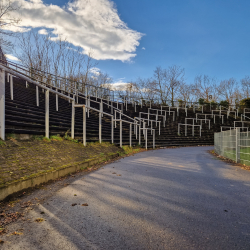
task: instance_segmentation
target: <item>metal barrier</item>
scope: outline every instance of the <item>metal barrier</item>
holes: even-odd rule
[[[102,119],[103,115],[111,116],[111,138],[112,144],[114,141],[114,122],[119,121],[120,123],[120,145],[122,148],[122,123],[124,122],[130,124],[130,136],[129,134],[130,142],[130,146],[132,146],[132,125],[134,125],[134,131],[136,134],[136,138],[137,140],[138,121],[122,113],[122,111],[112,105],[113,103],[109,104],[109,100],[104,99],[107,103],[102,100],[101,98],[101,102],[94,101],[89,98],[84,96],[80,93],[71,97],[70,94],[65,91],[60,92],[52,86],[36,81],[10,68],[0,64],[0,138],[5,140],[5,73],[7,73],[7,80],[10,84],[10,92],[11,100],[15,99],[14,98],[13,85],[13,75],[26,81],[26,87],[30,84],[34,84],[36,87],[36,98],[37,106],[39,106],[39,95],[38,88],[41,88],[45,94],[45,136],[49,139],[49,93],[55,94],[56,98],[56,109],[58,112],[58,96],[62,97],[72,103],[71,131],[71,137],[74,138],[75,114],[75,108],[79,107],[83,107],[83,143],[86,147],[86,112],[89,118],[89,110],[99,113],[99,142],[102,143]],[[111,112],[115,111],[115,120],[113,114],[103,112],[103,104],[104,104],[111,108]],[[99,103],[99,110],[91,107],[91,102]],[[85,104],[76,104],[80,98],[85,98]],[[133,121],[133,122],[122,119],[121,118],[123,116]],[[120,119],[116,119],[116,113],[120,114]],[[153,141],[153,148],[156,142]],[[146,145],[147,148],[147,142]]]
[[[238,163],[241,163],[246,165],[250,165],[250,138],[248,133],[246,132],[240,132],[240,128],[236,128],[234,129],[229,131],[225,131],[217,133],[215,133],[214,140],[214,149],[216,153],[222,156],[232,160]]]
[[[192,126],[192,136],[194,136],[194,127],[200,127],[200,138],[201,136],[201,125],[197,125],[187,124],[178,123],[178,135],[180,135],[180,126],[183,126],[181,125],[185,126],[185,136],[187,136],[187,126]]]

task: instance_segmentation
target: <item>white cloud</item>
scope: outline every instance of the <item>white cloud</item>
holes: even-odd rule
[[[127,89],[129,83],[123,82],[121,79],[120,81],[113,83],[108,84],[108,86],[109,86],[111,90],[116,90],[123,91]]]
[[[20,61],[18,58],[10,54],[5,54],[6,58],[13,61]]]
[[[146,50],[145,47],[142,47],[142,50]]]
[[[99,68],[95,67],[94,67],[90,69],[90,72],[94,75],[99,76],[101,71]]]
[[[74,45],[82,47],[85,53],[92,49],[94,51],[93,58],[100,60],[112,59],[114,60],[129,61],[136,56],[135,52],[141,38],[142,34],[127,27],[127,25],[121,20],[113,3],[111,0],[76,0],[68,3],[64,8],[51,4],[50,5],[44,4],[42,0],[14,0],[21,7],[21,11],[16,11],[15,16],[19,16],[22,20],[20,24],[21,32],[26,31],[31,28],[42,28],[40,32],[45,33],[45,29],[50,29],[55,37],[60,35]],[[18,31],[16,27],[11,27],[12,31]]]
[[[48,35],[48,31],[46,29],[42,29],[38,31],[39,34],[44,35]]]

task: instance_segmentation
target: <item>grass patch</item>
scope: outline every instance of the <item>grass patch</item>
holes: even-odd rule
[[[51,136],[50,139],[54,141],[63,141],[63,138],[58,135],[56,136]]]

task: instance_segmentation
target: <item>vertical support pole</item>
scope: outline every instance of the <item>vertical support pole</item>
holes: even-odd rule
[[[13,100],[13,75],[10,75],[10,90],[11,100]]]
[[[138,127],[137,122],[136,123],[136,140],[137,138]]]
[[[102,141],[102,114],[103,113],[99,112],[99,143],[103,142]]]
[[[122,149],[122,121],[120,118],[120,146]]]
[[[145,137],[145,141],[146,151],[147,149],[147,129],[145,130],[146,132]]]
[[[58,95],[56,93],[56,111],[58,111]],[[58,92],[58,89],[56,89],[56,92]]]
[[[111,142],[113,145],[114,141],[114,128],[113,115],[111,118]]]
[[[153,149],[155,149],[155,130],[153,130]]]
[[[83,109],[83,145],[86,146],[86,107],[84,104]]]
[[[178,123],[178,135],[180,135],[180,123]]]
[[[141,145],[141,124],[139,124],[139,145]]]
[[[5,140],[5,72],[4,70],[0,70],[0,138],[3,140]]]
[[[26,88],[28,88],[28,84],[26,80]]]
[[[130,141],[130,147],[132,147],[132,124],[130,122],[130,133],[129,137]]]
[[[48,138],[49,138],[49,90],[46,90],[45,97],[45,137]]]
[[[239,135],[238,132],[238,128],[236,128],[236,146],[235,144],[236,148],[236,163],[239,163],[239,156],[238,158],[239,150],[239,142],[238,144],[239,137],[238,139]]]
[[[72,103],[72,112],[71,127],[71,138],[74,139],[74,134],[75,120],[75,100],[73,100]]]
[[[36,87],[36,103],[38,107],[39,105],[39,89],[37,85]]]

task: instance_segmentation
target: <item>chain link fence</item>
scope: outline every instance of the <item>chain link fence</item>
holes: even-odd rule
[[[250,132],[241,132],[241,128],[236,128],[231,130],[215,133],[214,138],[214,149],[216,153],[222,156],[232,160],[238,163],[241,163],[250,166]]]

